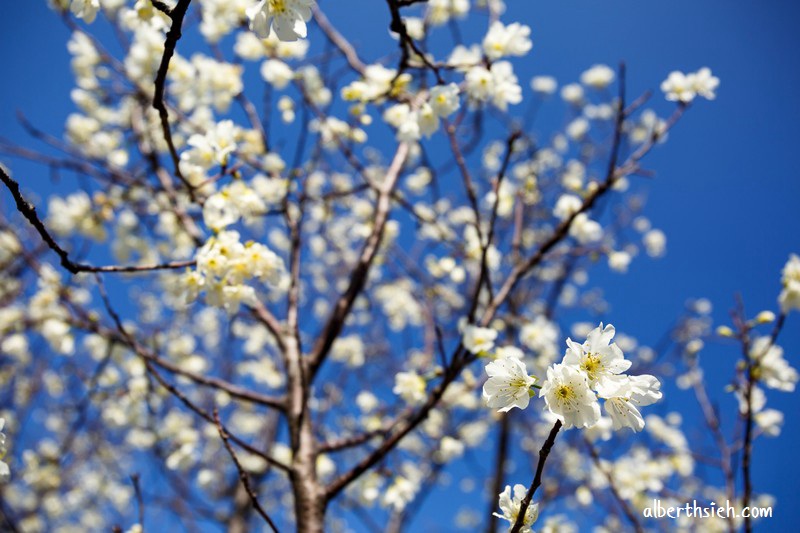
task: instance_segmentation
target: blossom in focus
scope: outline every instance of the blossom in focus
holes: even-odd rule
[[[311,19],[311,9],[314,4],[314,0],[262,0],[255,5],[246,10],[250,23],[250,29],[263,39],[269,37],[271,28],[281,41],[295,41],[299,38],[305,38],[307,34],[306,22]]]
[[[524,362],[512,355],[498,358],[486,365],[486,372],[489,377],[483,388],[483,397],[489,407],[497,408],[499,412],[506,412],[515,407],[523,409],[528,406],[530,399],[530,390],[536,381],[535,377],[529,376]]]
[[[540,392],[540,397],[544,397],[547,409],[561,421],[566,429],[574,427],[592,427],[600,418],[600,407],[595,394],[590,388],[585,374],[576,367],[564,364],[555,364],[547,369],[547,377]]]
[[[567,339],[568,348],[562,362],[565,365],[571,365],[577,367],[587,375],[589,385],[593,387],[597,386],[607,377],[620,374],[630,368],[631,362],[624,359],[622,351],[616,344],[611,342],[615,334],[615,327],[610,324],[604,327],[601,323],[600,326],[591,331],[583,344],[578,344],[571,339]]]
[[[515,524],[520,512],[521,504],[526,495],[526,487],[520,484],[516,484],[513,489],[513,498],[511,487],[507,485],[504,490],[499,496],[499,506],[503,514],[493,513],[493,515],[510,522],[509,528]],[[531,503],[528,507],[525,514],[522,527],[520,530],[523,533],[532,533],[532,526],[536,521],[538,517],[538,503]]]
[[[617,430],[623,427],[630,427],[634,432],[641,431],[645,424],[638,407],[653,404],[663,396],[660,390],[660,383],[654,376],[648,375],[632,376],[618,375],[598,385],[598,396],[605,399],[604,408],[611,418],[613,423],[613,429]]]

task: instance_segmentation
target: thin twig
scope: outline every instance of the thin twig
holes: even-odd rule
[[[268,524],[275,533],[279,533],[275,524],[264,509],[258,500],[257,496],[251,486],[249,476],[242,466],[238,458],[229,441],[229,436],[222,424],[220,420],[218,410],[215,408],[213,412],[213,416],[217,429],[226,449],[234,463],[238,471],[239,477],[251,501],[254,508],[258,513]]]
[[[21,193],[19,184],[14,180],[0,167],[0,178],[11,193],[15,201],[18,210],[37,231],[48,246],[59,256],[61,264],[64,268],[73,274],[82,272],[103,273],[132,273],[157,270],[177,269],[195,266],[195,260],[170,262],[152,265],[124,265],[94,266],[75,262],[70,259],[68,254],[55,240],[50,234],[37,214],[35,206],[25,200]]]
[[[557,435],[562,425],[559,419],[554,425],[549,434],[539,453],[539,458],[535,475],[524,499],[522,500],[517,518],[509,533],[518,533],[522,528],[525,516],[530,505],[534,494],[541,484],[544,465],[555,441]]]

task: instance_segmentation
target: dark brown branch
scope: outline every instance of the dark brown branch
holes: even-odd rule
[[[133,486],[137,504],[138,514],[138,522],[141,528],[141,531],[144,532],[144,503],[140,483],[140,477],[138,473],[130,475],[130,478]]]
[[[154,96],[152,105],[158,111],[163,135],[168,146],[174,167],[175,174],[183,183],[186,187],[192,200],[194,201],[194,191],[193,187],[182,174],[180,168],[180,160],[171,133],[165,99],[165,84],[170,61],[175,52],[178,40],[182,37],[181,31],[184,18],[192,0],[179,0],[178,4],[168,13],[172,22],[170,29],[166,36],[163,55],[156,75]]]
[[[503,413],[502,416],[495,458],[494,475],[490,497],[490,508],[488,513],[489,519],[485,533],[496,533],[497,516],[493,512],[497,504],[496,498],[502,490],[505,473],[506,462],[509,446],[510,424],[510,413]]]
[[[613,145],[607,174],[604,180],[585,198],[581,207],[574,213],[559,224],[548,239],[544,241],[534,253],[514,268],[487,308],[483,318],[480,322],[482,326],[487,324],[520,280],[543,261],[549,252],[568,235],[569,228],[576,217],[580,214],[591,210],[600,198],[608,192],[619,179],[638,170],[639,161],[651,151],[659,139],[677,123],[688,108],[687,104],[681,103],[667,121],[662,132],[655,131],[649,140],[643,144],[620,165],[616,164],[621,143],[625,114],[624,64],[620,69],[620,99],[618,106]]]
[[[149,374],[154,377],[159,384],[188,408],[203,419],[210,423],[215,423],[213,416],[207,411],[197,405],[184,394],[174,385],[169,383],[157,370],[150,359],[142,355],[143,351],[139,344],[124,327],[120,317],[113,307],[100,277],[95,274],[100,295],[105,308],[115,324],[117,331],[127,342],[131,346],[135,353],[141,357]],[[249,452],[263,459],[268,463],[288,473],[288,467],[268,454],[256,448],[235,435],[229,434],[230,439]]]
[[[162,263],[154,265],[133,265],[123,266],[119,265],[95,266],[75,262],[70,259],[68,254],[55,240],[50,234],[37,214],[35,206],[25,200],[21,193],[19,184],[14,180],[0,167],[0,178],[11,193],[15,201],[18,210],[36,230],[48,246],[59,256],[61,265],[73,275],[81,272],[102,273],[131,273],[157,270],[176,269],[194,266],[195,260]]]
[[[171,16],[172,12],[171,8],[163,2],[159,0],[151,0],[153,7],[160,11],[168,16]]]
[[[541,484],[543,468],[554,443],[557,435],[562,425],[559,419],[553,426],[547,439],[543,445],[539,453],[539,460],[534,478],[527,492],[525,497],[521,503],[519,513],[515,522],[509,532],[512,533],[519,533],[524,523],[524,518],[531,503],[534,494]]]
[[[345,292],[339,297],[323,330],[313,348],[309,366],[308,380],[311,381],[325,358],[336,337],[341,330],[356,298],[360,293],[366,283],[370,270],[381,243],[385,226],[388,220],[391,207],[391,196],[398,181],[409,151],[409,146],[405,143],[401,143],[398,147],[393,160],[380,187],[379,196],[376,205],[372,232],[364,243],[358,262],[352,272],[349,285]]]
[[[229,436],[222,424],[219,417],[218,410],[214,408],[213,416],[217,429],[226,449],[237,469],[240,479],[245,490],[251,501],[254,508],[258,513],[268,524],[272,530],[277,533],[278,530],[275,524],[259,502],[256,494],[251,486],[249,477],[247,473],[241,465],[238,458],[229,441]]]
[[[410,50],[419,56],[424,65],[434,73],[438,84],[444,84],[444,80],[441,75],[439,68],[430,61],[408,34],[408,33],[399,11],[400,5],[399,0],[386,0],[390,11],[391,17],[390,30],[398,34],[401,53],[401,58],[397,74],[390,87],[394,87],[394,82],[408,69],[411,58]]]

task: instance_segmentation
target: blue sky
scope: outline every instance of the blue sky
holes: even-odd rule
[[[800,99],[796,97],[800,81],[800,3],[788,0],[758,3],[744,0],[673,0],[668,2],[546,0],[510,0],[506,21],[518,20],[532,27],[533,51],[515,67],[524,85],[535,74],[553,75],[561,82],[572,82],[591,64],[627,62],[630,95],[657,87],[672,69],[691,71],[706,65],[722,80],[715,102],[699,102],[672,133],[668,142],[645,161],[658,175],[648,183],[647,215],[668,237],[668,255],[659,261],[636,260],[627,276],[600,274],[605,294],[612,306],[610,316],[619,329],[637,337],[644,343],[654,343],[691,297],[707,297],[715,304],[714,319],[724,321],[738,291],[752,316],[761,309],[775,309],[780,270],[791,252],[800,253],[800,181],[796,173]],[[15,122],[18,109],[42,130],[58,134],[72,106],[68,94],[73,85],[66,48],[67,30],[42,2],[5,2],[0,11],[0,135],[28,146],[35,145]],[[775,518],[766,525],[783,530],[800,522],[792,484],[784,482],[800,478],[800,466],[793,453],[800,438],[800,422],[793,416],[800,404],[795,394],[769,392],[769,403],[787,413],[784,433],[779,439],[758,441],[755,454],[755,488],[778,496]],[[330,18],[369,56],[368,42],[380,39],[380,50],[387,50],[385,2],[374,0],[338,0],[338,10],[325,1]],[[736,346],[710,348],[704,359],[707,372],[718,385],[721,407],[731,409],[731,401],[720,390],[732,373]],[[793,366],[800,366],[800,316],[790,316],[780,342]],[[16,161],[10,165],[26,188],[44,194],[47,171]],[[680,399],[672,399],[671,408],[681,409]],[[669,108],[665,103],[657,107],[664,115]],[[2,210],[10,207],[3,195]]]

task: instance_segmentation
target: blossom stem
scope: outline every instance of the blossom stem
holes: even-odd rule
[[[510,533],[519,533],[524,523],[524,518],[531,503],[535,492],[541,484],[543,469],[548,456],[554,444],[557,435],[562,426],[562,421],[557,420],[550,432],[539,453],[539,460],[534,478],[528,490],[524,499],[522,500],[517,518],[509,532]]]

